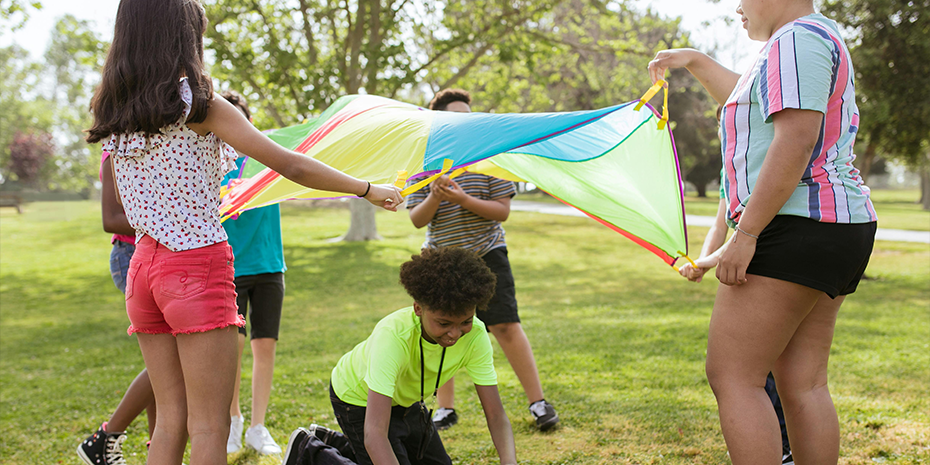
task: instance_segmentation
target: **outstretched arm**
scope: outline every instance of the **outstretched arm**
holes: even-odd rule
[[[369,389],[367,400],[364,430],[364,441],[365,447],[374,465],[399,465],[388,438],[392,402],[391,398],[375,392]]]
[[[515,443],[510,422],[504,410],[496,385],[490,386],[486,386],[474,385],[486,417],[488,427],[494,444],[498,452],[501,465],[515,465],[517,462],[515,448]]]
[[[323,163],[282,147],[257,130],[244,116],[240,111],[222,97],[214,96],[210,103],[210,107],[206,118],[203,122],[187,124],[191,129],[202,135],[212,132],[239,152],[247,154],[287,178],[302,185],[315,189],[361,195],[368,189],[368,183],[348,175]],[[393,186],[385,185],[372,185],[365,199],[374,204],[393,211],[401,204],[400,190]]]
[[[685,67],[702,85],[710,94],[718,104],[724,104],[729,96],[735,88],[740,75],[728,69],[704,53],[693,49],[674,49],[659,51],[655,58],[649,63],[648,68],[653,83],[665,77],[666,70]]]

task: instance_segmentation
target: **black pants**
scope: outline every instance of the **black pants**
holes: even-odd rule
[[[790,450],[785,418],[779,396],[777,392],[774,378],[771,372],[769,373],[766,381],[765,390],[769,397],[772,403],[779,421],[784,450]]]
[[[400,465],[451,465],[451,459],[446,452],[429,416],[424,416],[418,403],[408,407],[396,406],[392,408],[388,435],[388,439]],[[364,424],[366,408],[348,404],[339,399],[330,385],[330,396],[336,418],[349,442],[349,447],[338,449],[327,445],[313,437],[303,443],[298,462],[303,465],[346,465],[350,464],[371,465],[372,461],[365,448],[364,439]],[[416,457],[421,448],[423,453],[421,458]]]

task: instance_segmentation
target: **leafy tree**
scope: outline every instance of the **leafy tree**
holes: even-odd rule
[[[55,121],[55,113],[53,104],[39,93],[42,73],[42,65],[30,60],[26,50],[14,44],[8,47],[0,48],[0,108],[4,109],[0,113],[0,174],[4,180],[10,179],[11,148],[17,133],[26,133],[31,132],[50,133]]]
[[[91,127],[92,117],[87,110],[92,93],[99,80],[99,71],[102,67],[108,44],[98,38],[88,21],[78,20],[73,15],[66,15],[57,22],[52,32],[50,44],[44,58],[49,74],[50,94],[49,99],[55,107],[56,121],[54,128],[61,147],[54,160],[55,168],[48,178],[48,188],[75,191],[88,190],[97,179],[97,167],[99,160],[99,151],[91,149],[84,140],[83,129]]]
[[[34,187],[39,180],[42,171],[46,169],[49,161],[53,155],[55,149],[51,134],[30,132],[26,133],[17,131],[9,147],[11,154],[9,162],[9,168],[21,184]]]
[[[50,45],[43,62],[32,61],[25,50],[16,45],[0,49],[0,104],[4,110],[0,115],[0,168],[5,170],[11,166],[11,147],[15,133],[33,133],[54,134],[56,149],[46,166],[31,183],[34,188],[88,192],[96,180],[98,153],[91,150],[83,140],[82,130],[91,124],[87,109],[91,93],[96,85],[107,44],[99,40],[92,31],[89,23],[67,15],[57,22],[52,32]]]
[[[266,2],[251,0],[215,0],[204,3],[211,22],[207,32],[208,46],[217,59],[211,74],[243,93],[256,107],[256,124],[260,127],[285,126],[299,122],[315,112],[321,111],[342,95],[360,93],[397,97],[403,93],[417,93],[417,87],[443,57],[458,53],[481,58],[481,51],[509,41],[519,30],[550,9],[557,2],[538,0],[463,0],[438,2],[426,0],[363,0],[328,3],[320,0],[278,0]],[[354,214],[346,240],[377,239],[373,211],[367,203],[359,201],[352,203]],[[457,75],[466,75],[473,65],[466,62],[457,70]]]
[[[472,73],[454,80],[468,54],[450,54],[431,75],[430,85],[435,92],[446,87],[450,81],[473,92],[475,110],[502,112],[536,112],[586,110],[600,108],[631,100],[641,96],[650,85],[646,65],[658,49],[689,46],[688,36],[678,27],[678,21],[665,19],[649,11],[644,13],[630,9],[624,1],[574,0],[561,3],[507,44],[484,51]],[[713,102],[686,70],[675,70],[670,77],[670,116],[684,175],[694,182],[703,196],[707,182],[718,178],[721,165]]]
[[[930,48],[930,0],[825,0],[823,4],[823,13],[850,29],[847,39],[856,72],[857,95],[861,114],[859,134],[867,145],[863,155],[862,169],[866,174],[876,155],[900,161],[920,171],[922,183],[922,202],[924,209],[930,209],[930,113]]]
[[[10,30],[16,30],[22,27],[29,18],[29,9],[42,9],[41,2],[35,1],[9,0],[0,0],[0,23],[10,23]]]

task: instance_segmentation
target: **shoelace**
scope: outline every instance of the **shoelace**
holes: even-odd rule
[[[120,435],[116,436],[111,436],[107,437],[105,458],[108,465],[127,465],[121,449],[123,443],[126,439],[126,435]]]

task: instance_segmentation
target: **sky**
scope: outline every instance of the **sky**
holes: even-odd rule
[[[740,73],[748,67],[757,51],[761,49],[763,43],[750,41],[740,26],[735,10],[739,0],[721,0],[717,3],[701,0],[633,0],[634,4],[643,9],[649,7],[661,15],[668,17],[682,16],[682,28],[691,32],[693,41],[699,49],[706,51],[711,50],[718,46],[727,48],[716,57],[722,64]],[[100,37],[108,40],[112,38],[114,21],[119,0],[41,0],[42,10],[30,10],[30,18],[23,28],[15,32],[0,31],[0,47],[14,42],[27,49],[37,60],[47,49],[51,31],[56,20],[62,16],[70,13],[79,19],[92,20]],[[725,25],[721,17],[729,17],[735,20],[731,25]]]

